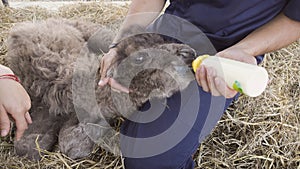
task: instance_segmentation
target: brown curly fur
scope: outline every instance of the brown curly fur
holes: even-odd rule
[[[35,149],[35,141],[38,136],[38,142],[41,148],[51,151],[58,141],[60,150],[72,158],[80,158],[86,156],[92,151],[94,143],[86,133],[93,128],[86,124],[98,124],[104,128],[97,133],[97,138],[102,138],[109,130],[109,125],[106,121],[122,116],[128,117],[138,109],[146,101],[154,97],[170,97],[173,93],[185,88],[194,78],[185,64],[190,64],[196,53],[187,45],[165,43],[162,37],[155,34],[146,34],[138,27],[132,27],[129,32],[124,32],[123,37],[127,37],[117,45],[118,57],[117,62],[108,70],[108,75],[130,89],[130,94],[120,93],[113,90],[108,86],[99,89],[96,84],[99,80],[100,59],[99,54],[108,51],[108,46],[112,40],[114,33],[96,24],[80,21],[74,21],[62,19],[49,19],[49,20],[32,23],[23,23],[14,27],[9,34],[7,59],[11,68],[20,78],[24,87],[28,92],[32,100],[31,116],[34,122],[25,133],[21,140],[15,143],[16,154],[25,155],[33,159],[40,159],[40,154]],[[141,33],[130,37],[130,32]],[[187,68],[183,71],[177,67]]]

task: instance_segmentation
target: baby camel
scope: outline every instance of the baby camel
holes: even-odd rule
[[[136,112],[141,105],[152,98],[166,98],[187,87],[194,78],[189,66],[196,55],[194,50],[187,45],[171,43],[167,43],[161,36],[151,33],[145,33],[141,28],[134,26],[123,33],[123,38],[117,46],[118,57],[116,62],[108,71],[107,75],[113,77],[117,82],[130,89],[129,94],[118,92],[107,86],[100,88],[96,85],[99,80],[100,60],[103,53],[108,51],[108,47],[114,37],[114,33],[97,24],[88,22],[60,19],[50,19],[33,23],[22,23],[15,26],[9,34],[7,58],[10,67],[20,79],[22,84],[28,92],[32,100],[31,115],[34,121],[25,132],[20,141],[15,142],[15,150],[18,155],[27,156],[32,159],[40,159],[40,153],[36,149],[36,143],[43,149],[52,151],[57,142],[61,152],[74,159],[85,157],[91,153],[95,144],[112,140],[114,130],[110,126],[111,122],[118,117],[130,118],[132,114]]]

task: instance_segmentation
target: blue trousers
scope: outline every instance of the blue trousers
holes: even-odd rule
[[[186,90],[177,93],[167,99],[164,104],[159,101],[149,102],[142,107],[140,114],[143,114],[143,111],[147,111],[147,114],[152,113],[157,114],[156,110],[151,110],[152,107],[160,107],[159,104],[161,104],[165,107],[155,120],[147,122],[136,122],[139,120],[126,120],[121,127],[121,134],[123,138],[121,136],[121,149],[125,159],[125,165],[126,169],[194,169],[194,162],[192,157],[201,142],[212,130],[216,125],[219,120],[234,98],[230,99],[226,99],[222,96],[215,97],[208,93],[203,91],[197,84],[195,80]],[[138,118],[143,119],[142,115]]]

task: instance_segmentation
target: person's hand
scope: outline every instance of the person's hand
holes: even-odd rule
[[[98,87],[103,87],[108,84],[109,85],[114,89],[127,93],[129,93],[129,89],[123,86],[113,79],[114,78],[108,77],[106,76],[107,72],[107,71],[117,60],[117,52],[116,48],[113,48],[109,50],[109,52],[104,55],[101,60],[101,65],[100,74],[101,78],[98,84],[100,86]]]
[[[9,132],[10,128],[10,116],[15,121],[17,129],[16,134],[16,140],[19,140],[22,136],[24,132],[28,127],[28,124],[32,124],[32,120],[28,112],[31,106],[31,103],[29,95],[27,93],[20,83],[10,79],[0,79],[0,123],[1,135],[2,137],[6,136]],[[0,75],[5,74],[7,74],[0,71]]]
[[[222,78],[217,76],[215,70],[211,67],[207,67],[203,65],[201,65],[197,70],[195,76],[197,81],[200,86],[202,86],[203,90],[207,92],[211,92],[213,96],[221,96],[221,95],[227,98],[231,98],[234,97],[237,93],[238,92],[230,88]],[[257,64],[256,61],[255,57],[248,53],[244,50],[240,48],[235,47],[231,47],[224,50],[216,54],[217,56],[231,59],[251,64]]]

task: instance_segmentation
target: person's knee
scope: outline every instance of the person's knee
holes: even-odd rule
[[[172,160],[172,158],[168,159],[152,158],[125,158],[125,169],[193,169],[194,167],[194,162],[191,157],[183,161],[177,160]]]
[[[159,161],[149,159],[147,160],[148,159],[134,158],[126,158],[125,161],[125,168],[128,169],[155,169],[153,168],[157,169],[162,168],[162,161],[159,162]]]

